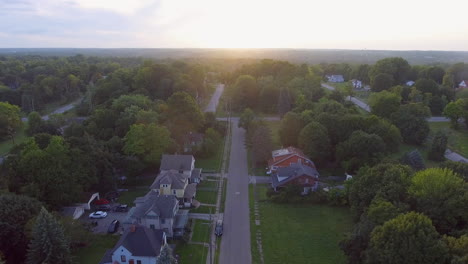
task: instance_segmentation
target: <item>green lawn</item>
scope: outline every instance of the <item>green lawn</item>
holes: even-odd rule
[[[432,133],[438,130],[442,129],[446,131],[448,136],[448,148],[459,153],[464,156],[468,158],[468,130],[462,127],[457,130],[451,128],[449,122],[431,122],[429,123]]]
[[[0,143],[0,156],[3,156],[10,152],[11,149],[14,145],[11,139],[8,139],[1,142]],[[22,143],[28,138],[25,132],[26,126],[26,124],[22,124],[24,125],[19,129],[14,138],[16,146],[17,145]]]
[[[305,205],[283,204],[276,204],[266,201],[260,201],[259,205],[261,225],[257,227],[253,221],[251,223],[253,263],[259,263],[258,254],[256,251],[257,244],[255,238],[255,231],[259,228],[262,233],[262,243],[264,262],[271,264],[279,264],[286,263],[291,264],[314,263],[327,264],[346,263],[345,257],[338,245],[339,241],[345,237],[345,233],[351,231],[353,225],[348,208],[334,207],[322,205]],[[258,191],[262,193],[262,198],[267,187],[257,185]]]
[[[210,221],[200,220],[194,220],[195,222],[193,233],[191,241],[194,242],[202,242],[209,243],[210,231],[210,224],[209,226]]]
[[[130,207],[133,206],[133,201],[134,203],[135,198],[140,197],[146,195],[149,191],[149,186],[148,189],[144,188],[132,189],[128,189],[130,190],[126,192],[122,192],[120,197],[118,198],[118,202],[122,204],[126,204],[130,206]]]
[[[176,247],[175,252],[174,252],[176,256],[179,256],[179,259],[178,264],[205,264],[208,253],[208,248],[203,246],[204,245],[185,244],[179,243]]]
[[[217,189],[212,191],[204,190],[197,190],[195,199],[200,202],[202,203],[211,204],[216,204],[217,196]]]
[[[225,138],[223,135],[222,141],[218,146],[218,147],[215,153],[210,157],[204,158],[196,157],[195,166],[195,167],[204,169],[202,170],[204,171],[208,171],[219,172],[221,169],[222,162],[224,149],[224,142]]]
[[[204,188],[217,188],[218,186],[218,178],[213,178],[217,181],[211,181],[213,180],[207,181],[209,180],[204,180],[199,184],[197,185],[197,189]],[[212,177],[211,179],[213,179]]]
[[[199,208],[195,209],[191,209],[190,212],[191,213],[209,214],[214,214],[216,210],[214,206],[200,206]]]
[[[87,247],[81,248],[75,252],[73,254],[77,263],[99,263],[102,258],[107,250],[113,248],[120,237],[119,235],[101,235],[93,234],[91,243]]]
[[[412,151],[416,149],[421,153],[423,159],[426,166],[427,167],[438,167],[438,166],[440,162],[438,162],[432,161],[428,159],[429,145],[431,143],[427,143],[421,146],[410,145],[408,144],[402,143],[399,147],[399,151],[391,154],[389,156],[390,158],[397,159],[401,158],[407,152]]]

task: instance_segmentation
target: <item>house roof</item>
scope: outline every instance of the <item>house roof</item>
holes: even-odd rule
[[[192,184],[188,184],[185,190],[184,194],[184,198],[193,198],[196,192],[196,185],[198,184],[194,183],[190,183]]]
[[[463,85],[468,86],[468,80],[462,80],[459,85],[459,86]]]
[[[188,132],[190,133],[186,134],[185,139],[190,142],[193,142],[198,143],[202,142],[204,138],[204,134],[198,133]]]
[[[175,214],[174,208],[177,208],[178,204],[177,198],[173,195],[158,195],[155,191],[150,191],[145,197],[145,201],[136,207],[132,213],[132,217],[138,217],[136,218],[142,217],[152,211],[162,218],[173,218]]]
[[[285,148],[272,151],[272,156],[273,158],[277,157],[282,156],[293,154],[298,154],[304,156],[305,156],[302,150],[298,149],[294,147],[290,146],[290,147]]]
[[[113,252],[121,246],[125,247],[125,248],[131,252],[133,256],[144,256],[155,257],[159,256],[161,248],[164,243],[164,232],[160,230],[151,229],[143,226],[134,226],[134,232],[131,227],[126,229],[126,230],[120,239],[115,246],[112,251]]]
[[[194,159],[193,155],[170,155],[164,154],[162,157],[160,169],[163,170],[191,170]]]
[[[272,184],[274,188],[278,186],[280,186],[297,178],[303,176],[303,175],[315,178],[316,178],[320,177],[318,171],[314,168],[305,165],[300,163],[294,163],[290,165],[292,166],[282,168],[278,168],[277,172],[273,174],[272,175]],[[287,179],[280,181],[279,181],[278,177],[284,177]]]
[[[183,189],[187,180],[185,176],[182,174],[174,170],[168,170],[170,171],[165,171],[159,174],[156,178],[152,185],[151,184],[150,189],[159,189],[161,184],[171,184],[171,189]]]
[[[201,168],[194,168],[191,174],[191,177],[189,178],[193,179],[197,178],[201,178],[201,174],[202,170]]]

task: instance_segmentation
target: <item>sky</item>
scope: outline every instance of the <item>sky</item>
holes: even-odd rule
[[[34,48],[57,47],[82,48],[274,48],[339,49],[419,50],[468,50],[468,0],[284,0],[280,1],[274,0],[0,0],[0,48]]]

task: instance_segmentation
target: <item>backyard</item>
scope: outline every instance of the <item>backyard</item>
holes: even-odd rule
[[[431,131],[432,133],[436,131],[441,129],[446,131],[448,136],[448,148],[468,158],[468,130],[462,126],[457,130],[451,128],[449,122],[431,122],[430,125]]]
[[[353,225],[350,214],[349,209],[340,207],[332,207],[324,205],[310,205],[276,204],[266,201],[265,193],[268,188],[264,185],[257,185],[257,189],[259,196],[260,227],[256,225],[253,217],[251,217],[251,223],[252,251],[253,263],[260,263],[259,259],[260,255],[257,248],[257,244],[255,236],[257,230],[261,231],[263,255],[265,263],[273,264],[288,263],[292,264],[297,263],[315,263],[328,264],[345,263],[345,257],[338,245],[339,241],[345,237],[345,233],[351,231]],[[253,186],[250,186],[251,216],[253,215]]]
[[[75,252],[73,254],[75,258],[75,263],[99,263],[102,258],[107,250],[113,248],[121,236],[117,235],[103,235],[93,234],[91,237],[91,241],[88,246],[79,249]]]
[[[220,144],[218,144],[217,149],[215,153],[209,157],[196,157],[195,166],[195,167],[204,169],[203,170],[203,172],[219,172],[221,169],[222,162],[223,158],[224,146],[225,136],[223,136]],[[228,122],[224,122],[225,127],[226,126]]]

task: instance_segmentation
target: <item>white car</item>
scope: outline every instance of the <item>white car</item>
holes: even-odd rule
[[[89,218],[96,219],[105,218],[107,215],[107,213],[102,211],[96,211],[98,212],[94,212],[89,215]]]

